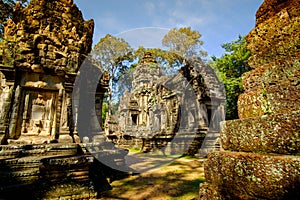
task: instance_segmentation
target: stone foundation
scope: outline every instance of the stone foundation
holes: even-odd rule
[[[95,198],[103,191],[110,189],[107,179],[114,180],[127,175],[117,170],[118,169],[128,170],[125,164],[124,156],[124,152],[114,148],[108,149],[104,149],[104,145],[99,143],[77,144],[55,144],[33,145],[1,145],[0,158],[0,185],[1,191],[0,198],[13,199],[15,193],[18,198],[20,193],[27,199],[55,199],[59,198],[80,199],[88,199]],[[104,159],[111,165],[107,167],[96,159]],[[100,155],[105,158],[99,158]],[[95,151],[91,152],[92,148]]]

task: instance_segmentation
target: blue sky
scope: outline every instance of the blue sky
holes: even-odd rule
[[[111,34],[125,39],[131,46],[135,48],[140,45],[150,48],[157,47],[161,47],[161,38],[172,28],[177,28],[190,26],[194,30],[198,31],[202,34],[201,38],[204,42],[203,48],[211,55],[221,56],[224,52],[220,44],[233,41],[238,38],[238,35],[246,35],[255,25],[255,14],[260,5],[262,4],[263,0],[73,0],[82,12],[85,19],[95,19],[95,26],[93,44],[97,43],[99,39],[107,34]]]

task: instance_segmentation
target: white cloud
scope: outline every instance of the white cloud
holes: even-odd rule
[[[167,34],[169,30],[170,29],[165,28],[153,27],[146,27],[144,28],[138,28],[129,30],[116,35],[118,37],[120,37],[124,39],[134,48],[136,48],[140,46],[144,46],[146,48],[162,48],[162,44],[161,43],[163,36]]]

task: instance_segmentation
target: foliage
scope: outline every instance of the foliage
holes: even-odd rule
[[[163,46],[167,47],[172,54],[168,55],[171,57],[177,58],[179,57],[175,55],[178,55],[186,59],[195,56],[203,57],[207,55],[206,51],[201,50],[201,46],[202,46],[204,42],[200,39],[202,35],[197,31],[195,31],[191,30],[191,27],[184,27],[178,29],[174,28],[169,31],[164,37],[162,41]]]
[[[22,5],[20,6],[24,6],[29,3],[29,0],[23,0],[19,1],[11,0],[1,0],[0,3],[0,11],[1,9],[0,16],[0,37],[2,40],[4,33],[4,29],[5,23],[10,17],[11,19],[13,15],[13,11],[16,5],[16,2],[18,2]]]
[[[239,38],[232,42],[223,44],[221,47],[225,49],[226,53],[220,58],[213,56],[212,59],[213,60],[210,64],[217,72],[218,77],[224,82],[226,93],[226,119],[229,120],[238,118],[238,111],[237,106],[238,96],[243,93],[243,89],[242,84],[241,77],[243,73],[249,71],[250,69],[247,63],[247,61],[250,55],[250,51],[247,49],[245,37],[239,35]]]
[[[169,76],[167,75],[171,76],[177,73],[178,69],[182,66],[183,62],[183,57],[173,52],[166,50],[165,50],[158,48],[145,48],[142,46],[140,46],[134,53],[134,55],[137,60],[141,60],[145,52],[150,52],[155,59],[157,63],[159,63],[161,66],[162,71],[164,71],[164,75]]]
[[[128,43],[124,39],[120,38],[108,34],[104,37],[98,42],[95,46],[92,52],[92,58],[102,66],[104,70],[108,71],[110,72],[109,95],[108,93],[109,101],[108,108],[110,115],[112,110],[111,107],[113,99],[113,91],[115,87],[116,82],[120,79],[120,76],[126,71],[128,67],[128,63],[132,58],[132,49]]]

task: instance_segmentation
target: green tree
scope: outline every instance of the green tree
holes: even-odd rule
[[[173,59],[181,59],[180,57],[184,58],[185,59],[190,58],[194,56],[204,57],[207,56],[207,52],[206,52],[202,50],[202,46],[204,42],[200,39],[202,35],[197,31],[193,30],[191,30],[191,27],[183,27],[185,28],[180,28],[178,29],[174,28],[169,31],[164,37],[162,41],[163,46],[168,48],[170,53],[168,57],[173,57]]]
[[[210,64],[217,72],[218,77],[224,82],[226,93],[226,119],[229,120],[238,118],[238,111],[237,106],[238,96],[243,93],[242,81],[241,78],[242,74],[250,70],[250,69],[247,63],[248,59],[250,55],[250,51],[247,49],[245,37],[240,36],[237,40],[227,43],[223,44],[222,46],[225,50],[225,54],[218,58],[214,56],[212,57],[212,61]]]
[[[119,79],[123,72],[124,73],[128,67],[128,63],[132,58],[132,53],[133,49],[130,46],[124,39],[120,38],[108,34],[104,37],[98,42],[95,46],[92,52],[92,56],[93,60],[97,62],[104,70],[110,72],[110,79],[108,95],[108,110],[109,114],[112,114],[112,110],[113,92],[116,83]]]
[[[146,52],[150,52],[157,62],[158,63],[161,65],[162,69],[162,70],[166,76],[171,76],[175,74],[177,74],[178,70],[182,65],[184,60],[183,57],[173,52],[159,48],[145,48],[142,46],[141,46],[134,52],[135,58],[140,61],[145,53]]]

